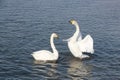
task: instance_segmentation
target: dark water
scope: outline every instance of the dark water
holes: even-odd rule
[[[0,80],[120,80],[120,0],[65,0],[0,0]],[[95,53],[90,60],[86,60],[82,61],[73,57],[69,51],[66,43],[62,42],[62,39],[71,37],[76,28],[69,24],[68,21],[74,18],[79,22],[83,36],[90,34],[94,39],[94,43]],[[41,64],[35,61],[30,54],[34,51],[45,49],[51,50],[49,40],[50,34],[56,32],[60,35],[60,39],[55,41],[56,46],[60,54],[60,56],[57,63],[49,63]]]

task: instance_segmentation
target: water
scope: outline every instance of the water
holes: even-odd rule
[[[70,1],[64,0],[0,0],[0,80],[119,80],[120,78],[120,41],[120,1],[118,0],[68,0]],[[62,42],[62,39],[71,37],[75,31],[75,27],[74,27],[67,22],[71,19],[76,19],[81,27],[81,31],[83,36],[89,34],[93,37],[94,41],[94,45],[95,51],[94,55],[92,55],[91,59],[82,61],[73,57],[69,51],[67,47],[67,43]],[[30,54],[34,51],[44,49],[51,50],[49,40],[50,34],[56,32],[59,34],[60,38],[59,40],[55,40],[55,44],[59,52],[60,56],[56,63],[47,63],[41,64],[38,62],[36,62]]]

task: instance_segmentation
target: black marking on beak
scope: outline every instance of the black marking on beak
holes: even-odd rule
[[[72,21],[70,19],[69,23],[72,24]]]

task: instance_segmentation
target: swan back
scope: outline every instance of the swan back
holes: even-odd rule
[[[44,61],[51,60],[57,60],[58,58],[59,57],[55,57],[54,54],[49,51],[45,50],[43,50],[39,51],[33,52],[33,54],[31,54],[35,59],[36,60],[40,60]]]

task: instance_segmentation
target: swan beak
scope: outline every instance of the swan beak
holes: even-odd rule
[[[58,39],[59,39],[59,36],[55,37]]]
[[[70,24],[74,24],[76,21],[73,19],[72,18],[69,22]]]
[[[72,20],[70,20],[69,23],[72,24]]]
[[[57,33],[55,37],[58,39],[59,39],[59,35]]]

